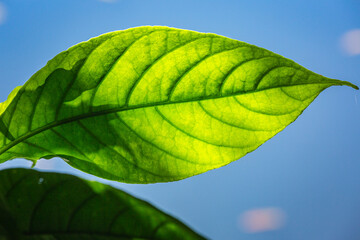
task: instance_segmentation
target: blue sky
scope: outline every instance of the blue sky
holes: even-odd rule
[[[255,151],[227,166],[179,182],[145,185],[122,184],[101,180],[146,200],[183,221],[200,233],[212,239],[248,239],[252,240],[287,239],[360,239],[360,159],[358,150],[360,146],[360,93],[348,87],[334,87],[324,91],[295,122]],[[163,25],[219,34],[263,47],[293,60],[311,70],[328,77],[349,81],[360,85],[360,55],[356,49],[360,42],[359,32],[360,26],[360,2],[356,0],[283,1],[187,0],[178,1],[160,0],[121,0],[117,1],[81,0],[0,0],[0,101],[4,101],[13,88],[24,83],[51,58],[75,44],[107,32],[145,25]],[[248,233],[241,224],[243,218],[254,213],[255,209],[260,210],[260,217],[270,217],[274,222],[280,214],[283,218],[276,230]],[[65,172],[93,179],[95,178],[70,168],[59,159],[40,160],[36,168]],[[16,160],[1,165],[0,169],[18,166],[29,167],[30,163],[24,160]],[[276,214],[266,215],[271,208]]]

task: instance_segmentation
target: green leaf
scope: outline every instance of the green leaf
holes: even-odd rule
[[[97,239],[101,240],[116,239],[190,239],[204,239],[179,221],[158,210],[146,202],[135,198],[124,192],[103,184],[88,181],[69,175],[64,174],[39,172],[27,169],[10,169],[0,171],[0,239],[6,236],[10,239],[77,239]]]
[[[238,159],[255,149],[293,122],[321,91],[333,85],[346,85],[358,89],[351,83],[327,78],[309,71],[290,60],[266,50],[246,43],[216,35],[164,27],[141,27],[109,33],[79,44],[58,55],[21,87],[11,94],[8,101],[0,105],[0,162],[15,158],[37,159],[58,156],[64,159],[71,165],[86,172],[105,178],[124,182],[139,183],[162,182],[178,180],[220,167]]]

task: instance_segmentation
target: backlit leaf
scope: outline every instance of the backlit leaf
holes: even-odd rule
[[[321,91],[333,85],[345,85],[358,88],[351,83],[327,78],[309,71],[290,60],[266,50],[246,43],[216,35],[163,27],[141,27],[109,33],[79,44],[58,55],[21,87],[16,89],[0,107],[0,162],[15,158],[37,159],[58,156],[64,159],[71,165],[86,172],[108,179],[136,183],[162,182],[178,180],[220,167],[238,159],[255,149],[293,122]]]

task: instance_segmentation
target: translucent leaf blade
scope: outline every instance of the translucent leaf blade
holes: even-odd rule
[[[0,107],[0,162],[15,158],[25,158],[35,161],[40,158],[62,157],[71,165],[86,172],[105,178],[125,182],[142,183],[174,181],[195,175],[227,164],[240,158],[258,147],[294,121],[319,93],[328,87],[336,85],[345,85],[358,88],[351,83],[327,78],[309,71],[290,60],[264,49],[242,42],[215,35],[164,27],[141,27],[107,34],[79,44],[58,55],[36,74],[7,102]]]

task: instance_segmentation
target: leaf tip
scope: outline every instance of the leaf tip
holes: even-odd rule
[[[357,90],[359,90],[359,87],[358,86],[347,81],[343,81],[334,79],[331,80],[334,82],[334,85],[343,86],[348,86],[353,88]]]
[[[357,90],[359,90],[359,87],[356,85],[346,81],[343,81],[343,84],[353,88]]]

